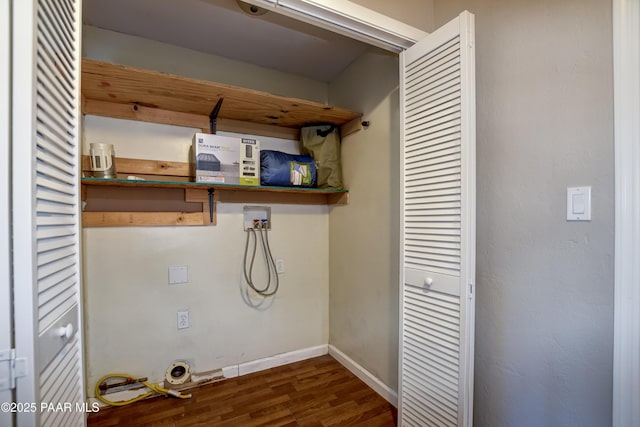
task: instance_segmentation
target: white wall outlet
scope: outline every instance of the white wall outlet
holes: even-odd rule
[[[284,260],[279,258],[275,260],[276,270],[277,274],[281,274],[285,273],[285,264]]]
[[[181,266],[169,266],[169,284],[177,284],[188,283],[188,266],[185,265]]]
[[[189,311],[185,310],[182,310],[177,312],[177,328],[180,329],[190,328],[189,315]]]

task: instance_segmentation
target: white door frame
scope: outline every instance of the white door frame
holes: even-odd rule
[[[10,45],[11,38],[10,9],[9,0],[0,0],[0,237],[0,289],[0,351],[12,349],[12,318],[11,285],[10,233],[10,128]],[[13,398],[13,393],[8,384],[0,384],[0,403],[12,402]],[[5,411],[0,411],[0,426],[12,426],[12,414]],[[9,369],[10,362],[0,362],[0,379],[8,379],[10,375]]]
[[[615,282],[613,388],[613,426],[640,426],[640,329],[640,235],[640,83],[638,79],[640,75],[640,2],[636,0],[613,0],[614,109],[615,160]]]
[[[369,44],[387,50],[398,53],[406,49],[426,37],[428,33],[365,7],[347,0],[243,0],[246,2],[272,11],[319,27]]]
[[[37,358],[37,319],[33,307],[37,307],[37,296],[33,285],[36,275],[36,262],[30,233],[26,233],[35,221],[35,208],[32,202],[31,189],[35,180],[35,158],[32,146],[36,126],[32,115],[35,95],[35,31],[36,1],[32,0],[24,1],[12,1],[12,9],[11,13],[14,25],[12,29],[11,83],[13,93],[20,93],[19,97],[12,98],[12,141],[19,141],[23,143],[12,145],[12,164],[17,166],[12,169],[12,210],[21,213],[12,216],[12,225],[13,283],[23,285],[13,287],[13,296],[16,309],[14,313],[14,345],[16,349],[16,356],[23,358],[32,366],[38,366]],[[26,376],[17,380],[16,391],[16,402],[39,402],[39,391],[35,384],[33,367]],[[16,415],[18,425],[36,425],[39,415],[34,412],[23,412]]]

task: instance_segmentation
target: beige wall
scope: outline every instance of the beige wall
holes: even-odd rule
[[[87,228],[83,229],[87,380],[88,394],[92,395],[96,380],[104,374],[123,371],[135,375],[144,375],[155,381],[163,378],[165,370],[176,359],[187,359],[196,371],[210,370],[328,343],[329,253],[328,206],[272,205],[271,248],[275,257],[284,259],[286,272],[280,276],[280,289],[276,297],[266,303],[257,298],[247,301],[242,288],[242,260],[245,238],[242,223],[242,204],[218,203],[218,225],[209,227],[151,227]],[[84,121],[83,137],[85,149],[90,142],[114,143],[117,156],[185,161],[195,128],[191,129],[87,116]],[[172,265],[189,265],[189,284],[168,286],[168,268]],[[121,44],[119,53],[123,58],[136,56],[136,52],[122,52],[130,48],[148,52],[156,43],[137,39]],[[262,138],[265,148],[293,151],[296,142]],[[189,309],[191,328],[177,331],[176,315],[180,309]],[[99,41],[92,37],[84,44],[87,52],[104,51],[108,47],[92,45]],[[291,77],[289,90],[304,92],[306,88]],[[183,57],[176,47],[172,61],[179,62]],[[142,56],[135,65],[145,66]],[[118,35],[119,41],[127,36]]]
[[[331,103],[364,112],[363,118],[371,123],[369,128],[350,136],[343,141],[343,163],[346,185],[350,190],[350,202],[348,206],[331,208],[330,220],[330,343],[366,369],[392,390],[397,390],[398,372],[399,213],[399,72],[397,55],[373,51],[358,59],[329,85],[329,98]],[[354,0],[354,2],[428,32],[432,31],[433,21],[432,1],[408,0],[393,2],[374,0]]]
[[[151,40],[85,25],[83,29],[83,57],[155,70],[183,76],[228,84],[267,92],[275,94],[326,103],[328,87],[326,83],[226,58]]]
[[[372,50],[357,60],[329,84],[329,98],[331,103],[364,112],[364,120],[371,121],[369,128],[345,138],[342,149],[345,182],[350,191],[349,206],[333,207],[330,214],[330,343],[366,369],[392,390],[397,390],[398,377],[399,207],[399,72],[397,55]],[[408,0],[393,2],[373,0],[355,0],[354,2],[428,32],[432,31],[433,15],[432,1]]]
[[[435,0],[436,25],[442,25],[466,8],[476,15],[477,111],[477,273],[475,387],[475,426],[603,426],[611,424],[613,317],[613,141],[611,1]],[[566,187],[592,185],[592,222],[566,222]]]
[[[399,175],[398,58],[394,55],[374,51],[359,58],[337,79],[330,84],[331,102],[364,112],[363,119],[370,122],[369,128],[345,138],[342,149],[345,182],[350,191],[350,205],[331,208],[330,220],[330,343],[354,360],[392,389],[397,390],[398,312],[398,289]]]

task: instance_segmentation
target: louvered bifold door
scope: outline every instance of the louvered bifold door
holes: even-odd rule
[[[473,293],[475,262],[475,122],[473,16],[466,12],[401,54],[401,105],[403,152],[402,221],[401,335],[399,405],[401,426],[469,426],[472,422],[474,304]]]
[[[16,345],[17,356],[25,358],[29,367],[27,376],[18,380],[17,391],[18,402],[34,402],[38,411],[18,414],[18,425],[65,426],[80,426],[85,424],[81,314],[79,154],[80,54],[81,0],[22,0],[13,2],[13,166],[14,278]]]

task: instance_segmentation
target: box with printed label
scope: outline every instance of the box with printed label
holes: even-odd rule
[[[239,182],[244,185],[259,186],[260,184],[260,141],[254,139],[242,138],[240,148],[240,159]]]
[[[224,136],[211,134],[196,133],[193,138],[193,153],[192,162],[194,169],[195,182],[206,182],[222,184],[238,184],[256,186],[260,185],[260,141],[255,139]]]

